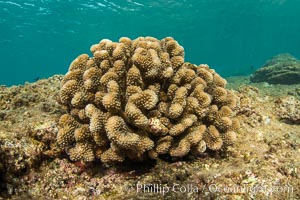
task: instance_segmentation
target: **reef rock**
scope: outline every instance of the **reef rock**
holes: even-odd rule
[[[261,68],[256,71],[251,75],[250,80],[253,82],[267,82],[271,84],[299,84],[300,82],[300,61],[291,55],[289,54],[279,54],[266,62]]]
[[[182,157],[191,154],[196,155],[203,152],[207,149],[218,150],[225,146],[234,142],[236,138],[236,131],[239,127],[239,122],[234,117],[234,109],[237,103],[237,98],[233,92],[225,89],[226,81],[210,67],[204,64],[197,66],[184,61],[184,48],[177,43],[173,38],[168,37],[161,40],[151,37],[140,37],[134,40],[123,37],[117,43],[107,39],[102,40],[97,44],[90,46],[93,57],[83,54],[77,57],[71,64],[67,73],[61,83],[60,96],[61,104],[67,107],[67,114],[62,115],[59,122],[60,129],[57,135],[57,144],[66,151],[71,160],[87,162],[99,159],[103,162],[121,162],[128,158],[132,160],[143,160],[147,158],[155,159],[160,155],[168,154],[172,157]]]
[[[295,124],[300,124],[300,101],[298,100],[293,96],[286,96],[284,97],[278,97],[280,98],[276,99],[275,104],[276,106],[275,111],[278,117],[282,120],[288,123]]]

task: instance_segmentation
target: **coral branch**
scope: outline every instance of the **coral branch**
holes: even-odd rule
[[[57,136],[57,142],[69,155],[71,160],[79,160],[87,162],[99,159],[103,162],[121,162],[126,159],[141,160],[148,158],[155,159],[160,155],[167,154],[173,157],[182,157],[189,154],[197,155],[202,153],[208,148],[212,150],[219,150],[225,145],[233,144],[236,137],[236,131],[239,127],[238,120],[233,118],[235,114],[234,109],[237,103],[237,99],[233,92],[225,89],[226,81],[206,64],[197,66],[184,61],[184,48],[177,43],[173,38],[168,37],[161,40],[151,37],[140,37],[134,40],[123,37],[117,42],[105,39],[91,47],[92,57],[85,54],[78,56],[71,64],[67,73],[61,83],[60,95],[61,103],[66,106],[68,114],[62,115],[59,123],[60,129]]]

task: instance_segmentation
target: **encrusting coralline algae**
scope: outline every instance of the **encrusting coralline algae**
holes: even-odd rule
[[[61,103],[67,107],[67,114],[62,115],[59,122],[60,129],[57,136],[57,142],[69,155],[71,160],[88,162],[99,158],[102,162],[121,162],[128,158],[132,160],[143,160],[147,158],[155,159],[160,155],[168,154],[172,157],[182,157],[191,154],[196,155],[203,152],[207,149],[218,150],[224,146],[234,142],[239,124],[238,120],[234,118],[234,109],[237,103],[237,97],[230,91],[225,89],[226,81],[210,67],[204,64],[197,66],[184,61],[184,48],[177,43],[173,38],[168,37],[161,40],[151,37],[140,37],[134,40],[123,37],[117,42],[113,42],[107,39],[101,40],[99,44],[91,46],[93,57],[83,54],[77,57],[71,64],[67,73],[61,83],[60,96]]]

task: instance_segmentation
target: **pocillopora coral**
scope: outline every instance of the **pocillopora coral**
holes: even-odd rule
[[[71,160],[87,162],[99,159],[103,162],[121,162],[125,159],[140,160],[147,158],[156,159],[159,155],[168,154],[173,157],[182,157],[189,154],[197,155],[203,153],[206,149],[219,150],[225,145],[233,143],[236,138],[236,131],[239,127],[239,121],[235,119],[233,110],[236,106],[237,99],[233,92],[225,89],[226,81],[206,64],[197,66],[184,61],[184,48],[177,43],[173,38],[168,37],[161,40],[151,37],[140,37],[134,40],[123,37],[117,43],[107,39],[102,40],[97,44],[90,46],[93,57],[83,54],[77,57],[71,64],[67,73],[61,83],[60,96],[61,104],[65,105],[68,113],[61,116],[59,124],[60,128],[57,138],[57,142],[69,155]]]

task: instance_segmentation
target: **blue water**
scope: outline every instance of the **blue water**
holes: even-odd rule
[[[150,1],[134,0],[73,0],[14,0],[8,1],[0,0],[0,64],[1,68],[0,79],[0,85],[22,84],[26,81],[32,82],[36,79],[51,76],[55,74],[65,74],[71,61],[81,53],[89,53],[90,46],[105,38],[117,41],[119,37],[126,36],[133,39],[139,36],[153,36],[159,38],[170,36],[174,37],[185,49],[185,60],[196,64],[207,63],[223,76],[240,75],[248,74],[263,64],[265,60],[277,54],[287,52],[299,58],[300,54],[300,0],[165,0],[154,0]]]

